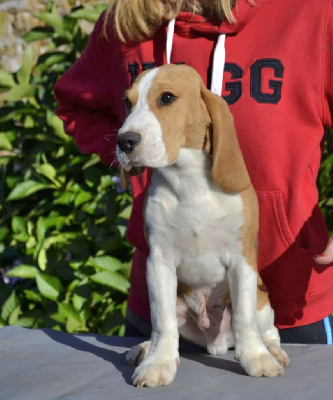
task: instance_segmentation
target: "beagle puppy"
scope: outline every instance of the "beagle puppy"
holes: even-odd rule
[[[235,347],[236,356],[249,376],[275,376],[284,374],[283,367],[289,364],[288,355],[281,349],[278,331],[274,325],[274,313],[269,302],[267,291],[257,272],[258,204],[256,194],[250,180],[238,142],[232,116],[224,100],[208,90],[195,70],[187,65],[166,65],[142,73],[125,95],[128,115],[117,136],[117,156],[122,168],[130,174],[139,172],[142,167],[151,167],[153,171],[148,191],[144,213],[147,236],[150,253],[147,263],[147,280],[149,292],[152,327],[151,340],[134,347],[126,356],[130,364],[139,363],[133,375],[133,385],[152,387],[170,384],[174,379],[179,361],[178,343],[180,335],[192,342],[204,347],[213,355],[222,355],[230,348]]]

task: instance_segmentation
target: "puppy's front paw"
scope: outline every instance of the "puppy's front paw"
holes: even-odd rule
[[[168,385],[174,380],[176,373],[177,367],[179,364],[179,359],[178,357],[175,359],[171,359],[161,360],[158,362],[152,362],[146,359],[135,369],[132,379],[135,386],[140,387],[146,386],[147,387],[155,387],[159,386]]]
[[[133,347],[127,352],[126,356],[126,360],[129,365],[136,366],[140,364],[147,355],[149,351],[151,345],[151,341],[145,341]]]
[[[284,369],[270,353],[263,352],[265,353],[250,354],[244,355],[243,353],[240,357],[240,362],[243,368],[244,368],[248,375],[255,377],[275,377],[280,375],[284,375]]]

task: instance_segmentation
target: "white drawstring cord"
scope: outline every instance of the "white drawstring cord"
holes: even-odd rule
[[[213,63],[212,73],[211,90],[212,92],[221,96],[222,92],[223,79],[223,75],[225,63],[225,34],[221,34],[218,39],[216,46],[214,50]]]
[[[166,56],[167,64],[170,64],[171,60],[171,56],[172,50],[173,40],[175,25],[175,19],[171,20],[170,20],[168,24],[167,34],[166,51]]]
[[[211,89],[212,92],[221,96],[222,92],[223,79],[223,75],[225,63],[225,34],[220,34],[214,50],[213,61]],[[175,26],[175,19],[169,21],[167,32],[166,51],[166,59],[168,65],[171,61],[171,56],[173,43],[173,39]]]

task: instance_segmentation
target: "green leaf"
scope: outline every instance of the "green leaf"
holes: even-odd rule
[[[11,150],[13,150],[13,146],[12,145],[5,134],[4,133],[0,133],[0,149]]]
[[[27,233],[25,232],[21,232],[23,233],[13,234],[13,237],[16,241],[26,243],[28,242],[30,238],[29,237]]]
[[[5,227],[1,227],[0,230],[0,242],[2,242],[7,236],[9,232],[9,229]]]
[[[50,51],[50,53],[46,53],[44,54],[39,58],[37,66],[35,67],[35,71],[41,72],[49,70],[52,66],[60,64],[65,61],[66,61],[67,54],[65,53],[59,52],[55,52],[51,53]]]
[[[4,155],[1,157],[0,158],[0,167],[4,166],[9,164],[11,160],[10,161],[10,156],[11,156],[9,153],[8,155]]]
[[[1,313],[1,317],[3,320],[7,321],[10,316],[19,305],[19,299],[16,294],[14,290],[10,295],[5,302],[2,307]]]
[[[14,216],[12,219],[12,229],[14,233],[23,233],[21,232],[27,233],[27,224],[26,219],[20,216]]]
[[[110,287],[125,294],[127,294],[130,286],[129,282],[121,275],[116,272],[112,272],[104,271],[103,272],[97,273],[91,276],[90,277],[91,280],[96,283],[106,286]]]
[[[101,8],[91,9],[80,9],[71,13],[69,16],[70,18],[77,19],[84,19],[90,22],[94,22],[93,23],[97,22],[98,19],[103,9],[107,8],[105,7]]]
[[[30,115],[27,115],[24,120],[24,128],[34,128],[35,126],[35,122],[34,118]]]
[[[5,87],[10,88],[16,85],[12,74],[2,69],[0,69],[0,87]]]
[[[98,270],[113,272],[120,270],[122,266],[121,262],[117,259],[113,257],[107,256],[100,256],[89,260],[89,264]]]
[[[71,192],[63,192],[55,198],[54,203],[55,204],[67,205],[71,204],[74,200],[75,198],[75,194]]]
[[[74,306],[76,310],[80,311],[83,307],[86,302],[87,302],[87,298],[79,295],[80,294],[74,293],[73,296],[72,301]]]
[[[45,234],[47,230],[54,227],[57,230],[59,230],[69,221],[67,217],[63,216],[54,216],[50,217],[42,217],[38,218],[37,225],[37,239],[39,243],[43,241],[45,238]]]
[[[58,30],[62,28],[62,20],[56,7],[54,6],[53,5],[51,12],[47,12],[41,13],[35,16],[39,19],[44,22],[48,25]]]
[[[129,206],[127,207],[120,212],[118,216],[119,218],[123,218],[127,220],[129,219],[132,211],[132,206]]]
[[[45,39],[53,36],[54,30],[49,28],[50,27],[35,27],[25,34],[22,38],[27,42],[31,42]]]
[[[47,259],[46,250],[47,249],[43,248],[39,251],[38,255],[37,260],[39,268],[43,271],[47,270],[46,269],[47,263]]]
[[[27,114],[34,116],[36,115],[37,111],[36,109],[32,109],[29,105],[25,105],[21,103],[16,103],[12,105],[8,106],[6,106],[6,102],[0,109],[0,123],[8,121],[17,120],[19,116],[20,117]]]
[[[27,250],[27,254],[31,254],[32,253],[28,250],[30,250],[34,249],[36,245],[36,240],[34,236],[28,236],[28,239],[26,241],[24,240],[25,241],[25,245]]]
[[[31,317],[24,317],[17,319],[13,325],[18,326],[20,326],[24,328],[32,328],[35,322],[35,318]]]
[[[36,181],[31,180],[27,180],[29,181],[22,182],[16,185],[7,198],[8,201],[19,200],[27,197],[36,192],[41,190],[53,188],[54,190],[55,186],[53,185],[47,184],[43,184]]]
[[[56,170],[52,165],[48,163],[44,163],[44,164],[37,166],[36,167],[36,171],[47,178],[58,186],[60,185],[58,181],[54,178],[56,178]]]
[[[23,291],[27,300],[33,302],[42,302],[42,296],[38,293],[32,290],[27,289]]]
[[[8,101],[14,101],[12,102],[23,100],[23,99],[33,97],[35,94],[35,87],[27,83],[22,83],[13,87],[8,91],[7,96]]]
[[[65,324],[67,318],[65,314],[61,314],[60,312],[55,312],[57,313],[52,313],[50,316],[52,319],[60,323]]]
[[[77,312],[70,304],[66,303],[58,303],[58,309],[59,313],[63,314],[67,317],[71,317],[77,321],[78,322],[82,323],[81,319],[78,313]]]
[[[77,237],[77,233],[71,232],[67,232],[69,233],[61,233],[55,236],[51,236],[46,239],[43,245],[43,247],[46,251],[48,249],[55,244],[66,244]]]
[[[58,315],[63,317],[66,321],[66,331],[70,333],[71,333],[79,331],[88,331],[83,322],[82,319],[75,309],[69,304],[67,303],[58,303]]]
[[[100,292],[96,291],[93,291],[91,294],[91,307],[93,307],[97,304],[101,302],[103,300],[103,296]]]
[[[97,204],[97,203],[93,202],[95,203],[88,203],[83,205],[82,210],[91,215],[92,215],[96,212]]]
[[[82,166],[82,170],[84,170],[90,167],[99,163],[100,161],[100,157],[96,154],[92,154],[94,155],[91,155],[90,159]]]
[[[25,85],[29,84],[32,72],[33,66],[35,62],[35,57],[34,50],[32,45],[29,45],[25,50],[23,57],[22,64],[22,66],[18,72],[17,71],[17,76],[19,83]]]
[[[94,195],[90,192],[86,192],[88,191],[81,190],[78,195],[77,195],[75,199],[74,204],[75,207],[79,207],[80,205],[85,203],[90,200],[93,196]]]
[[[106,175],[101,177],[101,181],[99,187],[98,186],[98,191],[101,191],[106,189],[111,186],[115,186],[115,183],[113,181],[111,176],[110,175]]]
[[[71,139],[65,132],[63,126],[63,121],[61,121],[59,117],[52,112],[53,111],[48,110],[47,115],[47,121],[48,125],[52,128],[55,135],[66,142],[72,141],[71,140]]]
[[[20,305],[18,305],[11,314],[8,320],[9,325],[15,325],[21,312],[21,308]]]
[[[67,320],[66,323],[66,331],[69,333],[74,333],[82,330],[82,325],[83,325],[81,321],[80,322],[78,321],[74,318],[70,316]],[[84,330],[86,330],[85,328]]]
[[[77,270],[83,265],[83,262],[81,261],[72,261],[68,264],[70,265],[72,269]]]
[[[12,269],[6,273],[6,276],[11,277],[15,277],[25,279],[35,279],[38,271],[36,267],[30,265],[22,264]]]
[[[37,286],[39,290],[40,293],[45,297],[49,299],[54,301],[57,300],[62,293],[63,291],[63,286],[61,282],[57,277],[49,275],[43,273],[39,273],[36,277]]]

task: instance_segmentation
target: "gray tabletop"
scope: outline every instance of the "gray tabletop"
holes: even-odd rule
[[[100,335],[72,335],[47,329],[43,330],[29,330],[18,327],[5,327],[0,330],[0,400],[18,400],[78,399],[82,400],[159,399],[189,399],[193,400],[212,399],[281,400],[306,399],[327,400],[333,398],[333,347],[322,345],[287,345],[283,346],[291,358],[291,365],[287,367],[285,376],[274,378],[252,378],[245,375],[238,362],[234,361],[234,354],[231,350],[225,357],[214,357],[190,347],[181,352],[181,363],[175,380],[170,386],[151,389],[133,387],[131,383],[133,368],[125,364],[125,353],[132,345],[137,344],[140,340],[133,338],[108,337]]]

